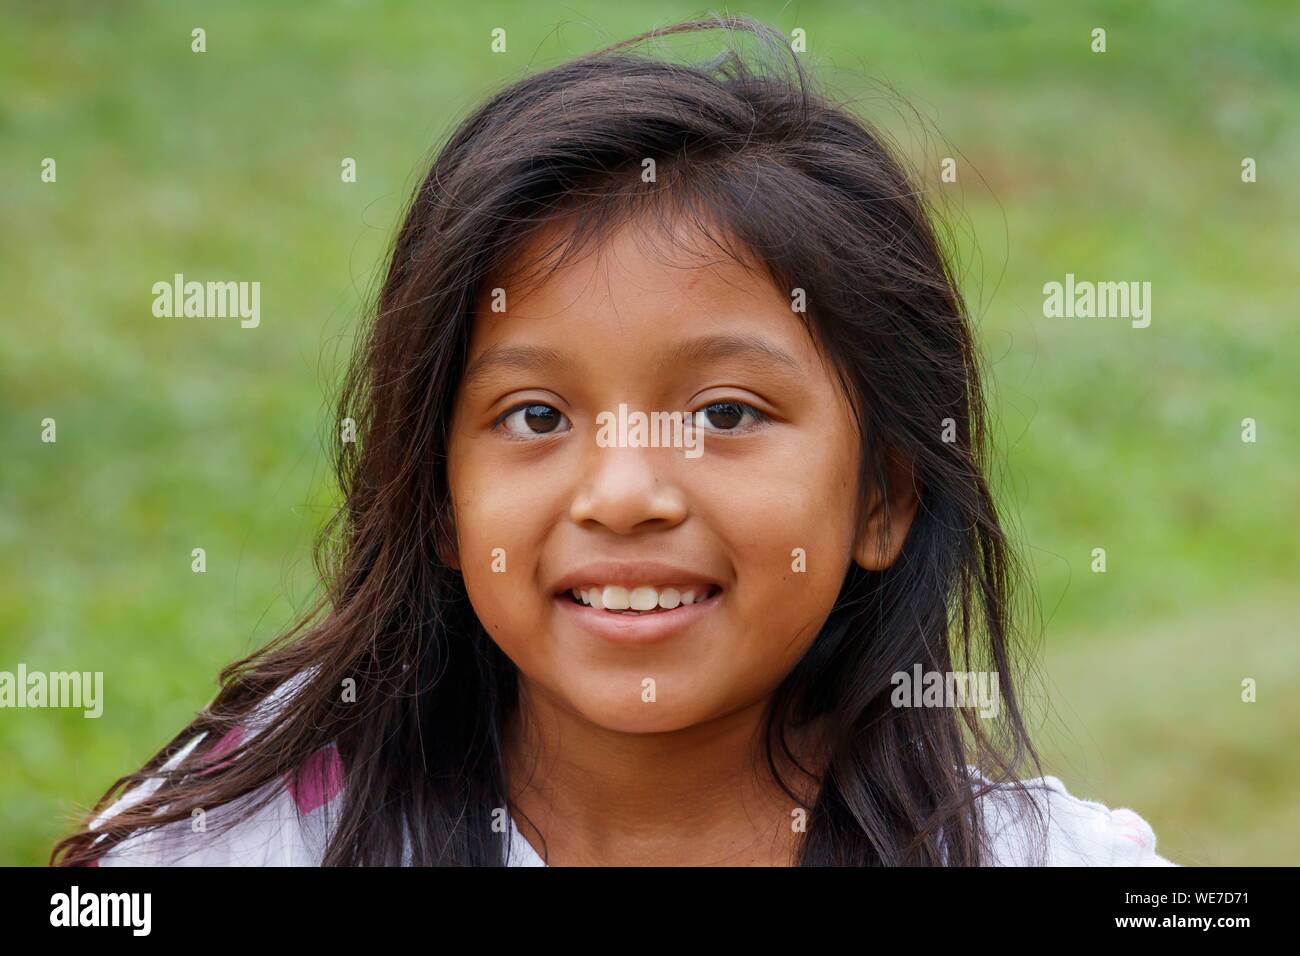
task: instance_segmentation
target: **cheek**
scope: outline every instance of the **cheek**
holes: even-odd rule
[[[735,503],[725,519],[715,515],[714,521],[725,522],[729,544],[736,560],[735,619],[741,630],[736,651],[757,666],[787,671],[812,642],[834,604],[852,559],[853,521],[856,487],[851,449],[832,452],[824,446],[800,448],[783,467],[773,468],[746,484],[744,499]]]
[[[461,572],[472,606],[488,632],[512,658],[519,652],[514,646],[535,629],[539,611],[539,597],[535,569],[549,514],[547,501],[529,499],[539,486],[512,479],[510,470],[497,467],[469,443],[453,443],[449,451],[450,464],[448,474],[453,503]]]
[[[467,593],[474,612],[493,641],[526,673],[533,673],[543,666],[540,656],[546,652],[545,642],[538,640],[538,626],[550,609],[543,605],[534,572],[536,561],[532,547],[500,517],[501,512],[485,511],[482,516],[482,523],[462,539],[463,546],[474,553],[472,560],[462,562],[462,573]]]
[[[730,501],[727,519],[733,538],[761,576],[776,586],[824,576],[829,572],[839,581],[851,555],[857,488],[857,448],[842,430],[797,434],[747,473],[739,494],[726,499],[710,495],[713,502]],[[804,558],[803,571],[795,568],[798,548]]]
[[[458,433],[448,447],[448,478],[463,563],[472,566],[476,561],[487,567],[497,549],[504,552],[507,570],[504,574],[513,577],[536,558],[536,549],[562,510],[560,490],[563,483],[529,465],[523,466],[502,453],[492,440],[464,437]]]

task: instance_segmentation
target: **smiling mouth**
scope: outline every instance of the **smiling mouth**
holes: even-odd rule
[[[615,586],[571,589],[561,592],[560,598],[577,605],[617,616],[653,616],[696,604],[702,604],[721,593],[722,589],[719,585],[694,585],[677,588],[673,587],[654,588],[649,586],[630,588]]]

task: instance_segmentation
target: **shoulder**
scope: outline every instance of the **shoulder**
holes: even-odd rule
[[[1131,809],[1111,807],[1071,794],[1059,778],[1047,776],[994,785],[973,768],[969,768],[977,786],[993,786],[977,802],[986,837],[990,866],[1176,866],[1156,853],[1156,835],[1148,822]]]
[[[99,857],[97,866],[318,866],[323,857],[331,813],[344,786],[343,765],[333,744],[317,752],[274,784],[224,805],[194,811],[192,818],[133,832]],[[207,735],[199,733],[166,762],[153,777],[123,795],[91,821],[90,830],[97,830],[119,813],[155,792],[163,783],[165,773],[178,769]],[[268,698],[245,725],[236,728],[218,740],[204,758],[209,766],[264,728],[293,689],[289,681]]]

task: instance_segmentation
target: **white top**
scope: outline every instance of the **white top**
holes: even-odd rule
[[[236,804],[215,808],[187,822],[181,821],[131,836],[100,857],[100,866],[148,865],[249,866],[317,866],[323,858],[331,809],[342,793],[344,777],[341,761],[332,745],[320,751],[274,788],[268,803],[252,815],[229,826],[220,825]],[[1057,777],[1048,776],[1023,781],[1045,814],[1046,843],[1034,839],[1044,831],[1022,793],[1005,784],[979,798],[979,809],[989,840],[990,866],[1174,866],[1156,853],[1156,837],[1150,825],[1131,809],[1116,809],[1071,795]],[[506,866],[546,866],[511,818]],[[156,790],[162,780],[154,778],[123,795],[92,821],[92,828]],[[277,699],[287,687],[280,688],[249,720],[254,734],[270,720]],[[203,738],[199,734],[166,763],[165,770],[177,766]],[[239,730],[218,741],[213,754],[233,748],[244,734]],[[987,782],[974,767],[967,767],[973,778]]]
[[[327,770],[306,779],[286,780],[264,808],[227,828],[219,824],[230,808],[215,808],[202,820],[181,821],[128,837],[99,859],[99,866],[165,865],[226,866],[317,866],[323,857],[329,808],[341,790],[336,754],[329,747],[319,765]],[[988,866],[1175,866],[1156,853],[1156,838],[1148,822],[1129,809],[1115,809],[1071,795],[1055,776],[1027,781],[1047,814],[1046,847],[1030,840],[1040,829],[1016,791],[1004,786],[980,798],[980,807],[989,834],[992,858]],[[512,819],[506,866],[546,866]],[[155,790],[161,781],[153,780],[125,794],[95,819],[93,827]],[[198,737],[168,762],[169,768],[180,762],[202,738]]]

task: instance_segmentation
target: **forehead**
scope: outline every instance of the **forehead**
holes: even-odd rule
[[[562,348],[605,343],[613,336],[639,348],[656,348],[665,341],[708,336],[743,337],[760,352],[764,342],[806,368],[814,350],[802,317],[792,309],[791,294],[777,288],[767,272],[729,237],[677,220],[668,223],[644,215],[606,228],[596,241],[571,250],[565,245],[575,240],[572,224],[551,223],[516,252],[507,271],[488,278],[479,291],[469,350],[471,360],[506,343],[549,343]],[[730,343],[732,355],[747,351],[740,343]]]

